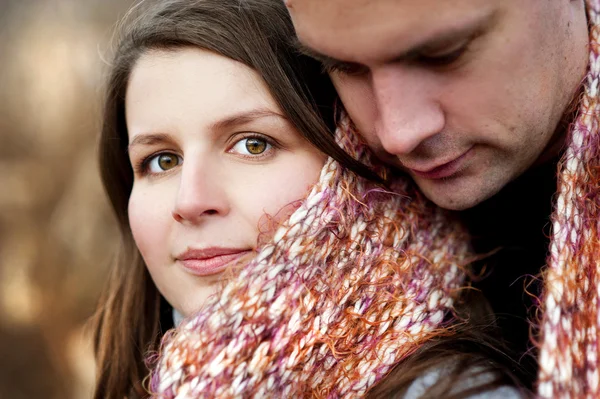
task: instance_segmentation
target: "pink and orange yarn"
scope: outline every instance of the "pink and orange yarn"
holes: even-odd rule
[[[346,398],[361,396],[399,361],[416,350],[423,342],[444,330],[445,319],[464,280],[463,266],[467,255],[466,236],[444,217],[443,212],[430,205],[406,180],[398,180],[392,194],[346,170],[330,159],[324,167],[319,180],[304,202],[278,230],[273,239],[196,317],[187,321],[165,339],[159,363],[153,376],[152,387],[156,396],[163,398],[303,397]],[[338,131],[338,140],[346,150],[364,161],[368,161],[367,149],[356,141],[356,135],[345,123]]]
[[[360,397],[393,367],[431,337],[447,332],[454,298],[466,279],[462,266],[468,261],[467,236],[439,210],[429,204],[410,182],[398,177],[391,194],[341,168],[334,160],[327,161],[319,181],[299,209],[278,229],[273,240],[198,314],[165,337],[151,385],[156,398],[304,397],[347,398]],[[590,66],[577,118],[570,133],[569,144],[560,165],[558,195],[553,219],[553,232],[541,310],[538,396],[542,398],[600,398],[600,300],[600,141],[599,128],[600,41],[600,0],[587,0],[590,29]],[[336,135],[342,147],[362,161],[370,162],[368,150],[358,142],[348,124],[342,124]],[[379,165],[378,172],[383,175],[389,172]]]
[[[590,48],[589,69],[577,118],[570,133],[569,145],[561,161],[558,184],[558,196],[553,217],[553,231],[548,268],[545,274],[545,291],[543,300],[540,344],[538,393],[541,398],[600,398],[600,339],[600,277],[600,136],[599,131],[600,115],[598,86],[600,82],[600,0],[587,0],[590,35]]]

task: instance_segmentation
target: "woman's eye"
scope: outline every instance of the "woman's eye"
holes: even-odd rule
[[[164,154],[159,154],[151,158],[148,163],[148,168],[150,173],[161,173],[169,170],[179,165],[183,161],[180,157],[174,154],[166,153],[162,153]]]
[[[238,141],[232,148],[231,151],[244,155],[248,155],[252,156],[256,155],[260,155],[266,152],[272,148],[272,145],[264,139],[256,137],[249,137]]]

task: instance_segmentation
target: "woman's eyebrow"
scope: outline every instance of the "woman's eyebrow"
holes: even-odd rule
[[[233,114],[211,124],[211,130],[224,130],[249,123],[262,118],[274,117],[288,121],[285,116],[271,110],[265,108],[263,109],[254,109]]]
[[[157,133],[153,134],[139,134],[134,136],[131,142],[128,146],[128,152],[134,147],[140,145],[145,145],[150,146],[159,143],[170,141],[170,136],[166,134],[162,133]]]
[[[210,130],[226,130],[252,122],[258,119],[267,118],[277,118],[287,122],[287,118],[283,115],[265,108],[263,109],[254,109],[233,114],[215,122],[210,125]],[[128,146],[128,151],[137,146],[143,145],[146,146],[151,146],[159,143],[170,142],[172,139],[170,135],[162,133],[158,133],[148,134],[142,133],[134,136]]]

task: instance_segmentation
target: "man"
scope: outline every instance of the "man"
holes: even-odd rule
[[[581,0],[285,0],[303,52],[321,61],[330,74],[348,113],[370,146],[381,159],[409,174],[427,197],[440,207],[460,212],[471,231],[475,249],[482,253],[500,249],[482,262],[492,271],[479,285],[492,305],[505,338],[521,353],[528,351],[529,319],[535,304],[524,289],[538,296],[541,289],[524,276],[538,275],[548,255],[552,198],[556,190],[556,167],[568,137],[568,126],[573,122],[583,79],[588,68],[589,38],[586,3]],[[529,369],[532,384],[536,373],[535,359],[524,359],[522,364]],[[553,243],[557,255],[563,246]]]

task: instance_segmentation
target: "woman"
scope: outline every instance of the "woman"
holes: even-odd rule
[[[463,327],[474,324],[472,311],[461,314],[458,308],[467,306],[461,289],[469,256],[461,228],[434,208],[405,179],[387,180],[387,189],[365,179],[386,181],[387,170],[376,162],[343,117],[334,139],[332,118],[335,95],[331,85],[315,63],[295,53],[292,43],[293,30],[283,4],[269,0],[171,0],[156,4],[131,21],[120,42],[111,72],[100,145],[102,178],[120,223],[123,246],[98,313],[96,344],[99,372],[95,397],[147,397],[142,381],[148,373],[143,356],[157,350],[160,338],[172,324],[171,313],[189,318],[164,338],[161,351],[153,360],[151,391],[160,397],[297,396],[343,397],[411,393],[419,384],[428,388],[420,377],[428,370],[451,364],[450,373],[437,379],[448,394],[493,390],[506,382],[508,374],[490,357],[503,357],[489,347],[483,331]],[[461,374],[468,383],[452,384]],[[465,345],[449,350],[458,342]]]

